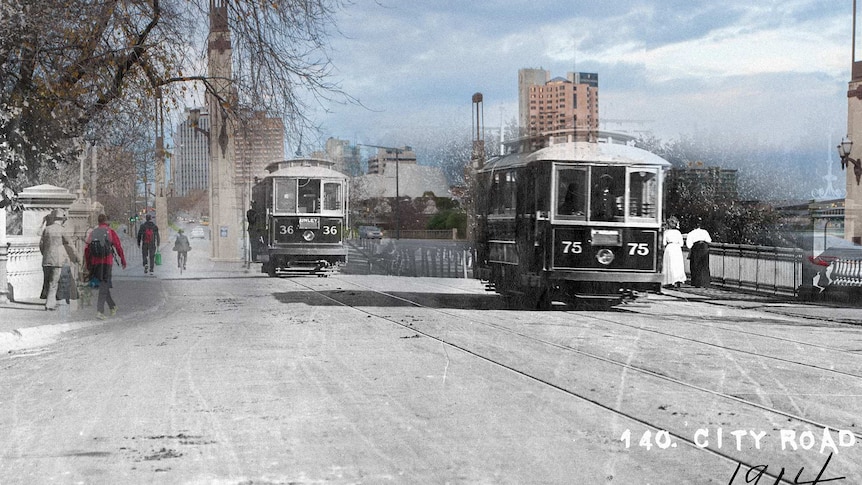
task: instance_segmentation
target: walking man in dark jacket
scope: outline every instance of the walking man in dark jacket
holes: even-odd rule
[[[146,222],[140,226],[137,235],[137,243],[141,250],[144,269],[144,273],[153,274],[155,263],[155,255],[160,244],[159,230],[157,226],[151,219],[151,215],[146,215]]]

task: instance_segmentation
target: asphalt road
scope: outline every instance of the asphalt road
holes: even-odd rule
[[[791,482],[844,477],[827,483],[862,482],[859,387],[862,376],[862,332],[858,327],[799,318],[748,308],[662,296],[612,311],[512,311],[474,280],[345,275],[328,278],[268,278],[253,272],[234,274],[214,271],[196,248],[183,275],[168,266],[148,284],[158,288],[163,302],[151,310],[69,332],[59,341],[0,357],[0,484],[65,483],[435,483],[623,483],[628,484],[751,483],[758,474],[771,485],[779,474]]]

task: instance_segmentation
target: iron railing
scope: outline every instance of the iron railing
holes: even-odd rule
[[[797,295],[798,289],[802,282],[803,250],[795,248],[789,248],[717,243],[710,243],[710,265],[711,282],[714,284],[759,292],[786,295]]]

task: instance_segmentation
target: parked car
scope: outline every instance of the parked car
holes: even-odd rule
[[[382,231],[378,227],[374,226],[359,226],[359,235],[360,239],[382,239]]]
[[[205,240],[206,236],[205,232],[203,228],[203,227],[196,227],[191,231],[190,238],[193,239],[200,238]]]

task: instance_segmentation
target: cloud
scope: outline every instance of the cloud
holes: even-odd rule
[[[797,140],[815,132],[842,131],[846,121],[846,92],[850,65],[850,6],[826,0],[743,1],[663,0],[628,0],[583,2],[507,0],[467,1],[358,0],[341,15],[339,26],[344,35],[333,40],[336,76],[346,91],[360,99],[369,109],[333,105],[331,114],[320,113],[322,126],[336,136],[364,133],[375,138],[375,130],[396,129],[404,139],[390,142],[409,144],[409,129],[420,130],[457,123],[470,127],[470,95],[483,91],[489,120],[516,116],[518,68],[543,67],[557,76],[573,70],[599,73],[600,117],[653,120],[650,127],[666,138],[688,132],[694,126],[717,131],[734,131],[772,139]],[[814,127],[811,120],[826,120]]]

